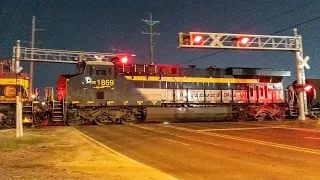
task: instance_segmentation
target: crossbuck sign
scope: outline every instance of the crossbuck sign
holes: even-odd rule
[[[307,56],[304,58],[303,59],[300,55],[299,57],[299,59],[300,65],[299,63],[299,68],[302,69],[305,67],[306,69],[310,69],[310,65],[306,62],[308,62],[310,58],[311,57]]]

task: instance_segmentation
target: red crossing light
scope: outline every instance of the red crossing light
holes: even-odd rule
[[[196,45],[201,45],[203,41],[203,37],[200,35],[194,35],[193,38],[193,44]]]
[[[311,85],[307,85],[303,87],[303,90],[306,91],[310,91],[313,87]]]
[[[240,39],[240,43],[244,45],[246,45],[249,41],[250,39],[248,37],[244,37]]]
[[[200,35],[196,36],[195,35],[194,42],[197,43],[198,43],[202,41],[202,36],[198,36]]]
[[[128,63],[129,59],[127,55],[117,55],[119,56],[112,57],[111,62],[115,63],[116,64],[124,64]]]

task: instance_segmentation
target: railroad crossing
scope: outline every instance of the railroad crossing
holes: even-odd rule
[[[303,58],[302,36],[297,34],[297,30],[295,27],[294,32],[294,36],[280,36],[264,35],[242,34],[216,33],[201,32],[197,32],[179,33],[179,48],[203,48],[222,49],[245,50],[258,50],[281,51],[290,51],[295,53],[295,57],[297,78],[297,84],[301,86],[305,84],[305,77],[304,68],[309,69],[310,67],[308,64],[309,57],[307,56]],[[307,102],[306,93],[302,91],[298,92],[299,106],[299,120],[305,120],[308,109]]]

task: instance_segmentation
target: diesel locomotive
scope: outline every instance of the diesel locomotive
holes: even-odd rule
[[[27,74],[23,73],[14,73],[10,72],[10,63],[5,60],[0,62],[0,127],[14,127],[15,125],[16,100],[16,96],[19,95],[22,101],[26,101],[27,100],[29,81],[29,77]],[[24,119],[23,118],[23,122],[28,124],[32,123],[30,116],[29,116]]]
[[[205,69],[200,69],[193,66],[186,68],[172,64],[128,64],[127,58],[115,57],[110,61],[82,61],[77,63],[75,74],[59,75],[57,82],[57,101],[63,101],[67,122],[80,124],[88,122],[97,124],[116,123],[125,123],[163,121],[183,122],[190,121],[206,121],[250,119],[283,118],[286,110],[286,94],[282,84],[283,78],[290,75],[290,71],[283,70],[256,68],[239,68],[235,67],[223,68],[210,67]]]

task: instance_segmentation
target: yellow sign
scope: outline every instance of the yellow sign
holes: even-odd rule
[[[8,86],[6,87],[5,87],[4,91],[4,95],[7,97],[14,97],[16,93],[16,88],[13,86]]]

